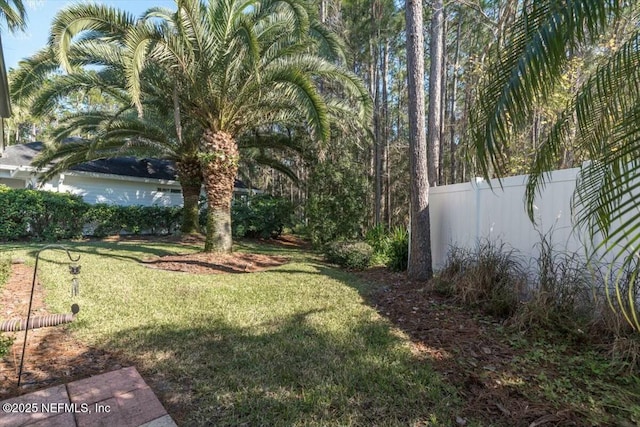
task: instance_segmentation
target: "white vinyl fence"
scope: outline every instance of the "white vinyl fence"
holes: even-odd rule
[[[525,210],[524,198],[527,176],[522,175],[503,179],[501,187],[497,180],[492,180],[492,188],[480,177],[471,182],[431,188],[429,197],[432,253],[434,270],[439,270],[444,266],[450,246],[472,248],[480,241],[486,239],[497,242],[501,242],[516,250],[524,257],[536,258],[538,254],[537,244],[540,240],[540,233],[546,234],[552,231],[552,240],[555,250],[584,253],[584,246],[582,242],[589,236],[579,234],[573,227],[570,209],[570,202],[575,186],[575,181],[580,168],[553,171],[543,193],[536,200],[536,226],[532,224]]]

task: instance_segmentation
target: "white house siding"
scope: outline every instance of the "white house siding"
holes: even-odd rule
[[[127,206],[131,205],[154,206],[182,206],[183,200],[179,182],[172,180],[165,180],[76,171],[66,172],[43,184],[38,183],[35,169],[31,167],[11,167],[5,168],[0,167],[0,183],[16,189],[29,188],[39,188],[46,191],[59,192],[66,192],[82,196],[84,201],[90,204],[105,203]],[[234,188],[234,196],[262,193],[258,190],[249,190],[245,188]]]
[[[23,189],[27,186],[25,180],[21,179],[17,179],[0,177],[0,184],[8,186],[9,188],[16,189]]]
[[[64,174],[61,181],[59,177],[44,185],[41,189],[52,191],[69,193],[82,196],[84,201],[90,204],[105,203],[126,206],[134,205],[151,206],[182,206],[182,196],[179,184],[172,182],[149,182],[142,179],[138,181],[115,179],[84,175],[70,175]]]

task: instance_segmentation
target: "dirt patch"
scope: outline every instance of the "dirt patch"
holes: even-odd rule
[[[225,254],[213,253],[193,253],[195,254],[173,255],[146,259],[142,262],[149,267],[159,269],[197,274],[245,273],[258,272],[281,265],[288,262],[288,258],[279,256],[273,256],[260,254],[240,253]]]
[[[10,397],[55,385],[66,383],[78,379],[117,369],[123,366],[118,357],[105,351],[87,346],[81,343],[70,334],[66,325],[29,330],[20,390],[16,389],[24,338],[24,331],[5,334],[16,338],[7,356],[0,360],[0,399]],[[34,269],[23,264],[13,264],[10,277],[0,296],[0,319],[4,320],[20,318],[26,318]],[[32,316],[52,314],[44,305],[44,290],[39,282],[36,282],[32,310]]]
[[[366,280],[381,284],[380,289],[369,298],[377,310],[410,336],[414,353],[428,359],[439,373],[456,388],[462,401],[460,414],[452,421],[452,425],[467,425],[467,419],[481,420],[484,425],[519,426],[554,426],[585,425],[579,414],[569,408],[559,408],[552,402],[531,401],[523,393],[522,378],[534,377],[539,372],[523,372],[515,360],[525,351],[511,348],[499,332],[503,325],[498,321],[461,308],[451,301],[433,292],[427,284],[408,280],[405,274],[391,273],[383,269],[372,269],[358,274]]]

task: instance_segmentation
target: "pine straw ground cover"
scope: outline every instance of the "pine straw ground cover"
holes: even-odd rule
[[[43,329],[41,334],[59,334],[36,343],[41,351],[30,352],[29,390],[123,366],[135,364],[179,425],[318,425],[389,426],[464,425],[468,426],[637,425],[640,388],[638,379],[612,370],[607,358],[591,343],[567,343],[559,337],[533,338],[510,331],[494,319],[474,314],[431,292],[425,284],[407,282],[404,275],[373,269],[357,275],[325,265],[314,255],[287,240],[278,245],[255,242],[238,245],[239,251],[288,261],[253,273],[198,274],[149,268],[149,262],[196,253],[200,242],[117,241],[69,243],[82,257],[80,318],[68,327]],[[41,282],[46,304],[38,308],[55,313],[66,311],[71,301],[64,255],[52,251],[42,258]],[[28,254],[34,247],[4,246],[0,257],[19,256],[32,263]],[[0,375],[8,373],[6,357]],[[2,397],[17,393],[9,388]],[[7,305],[6,287],[1,302]]]
[[[415,349],[430,359],[434,369],[445,377],[445,382],[454,386],[461,401],[457,418],[457,425],[544,426],[640,426],[640,378],[611,360],[612,337],[597,336],[577,338],[546,331],[521,332],[492,317],[482,315],[461,306],[433,291],[430,284],[410,282],[404,274],[391,273],[381,268],[375,268],[359,274],[361,280],[378,283],[378,290],[370,295],[369,301],[381,313],[409,336]]]

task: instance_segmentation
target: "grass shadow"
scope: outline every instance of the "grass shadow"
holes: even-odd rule
[[[171,325],[148,326],[119,331],[107,345],[121,346],[126,343],[128,353],[139,355],[139,363],[170,412],[180,424],[225,426],[252,425],[286,426],[297,425],[423,425],[433,422],[447,424],[449,405],[447,392],[427,363],[412,357],[409,352],[398,352],[403,346],[402,340],[390,332],[388,324],[378,319],[364,318],[354,319],[347,335],[333,334],[317,326],[316,318],[324,315],[322,308],[296,313],[281,320],[255,326],[236,327],[219,317],[202,317],[194,319],[192,328],[177,328]]]

